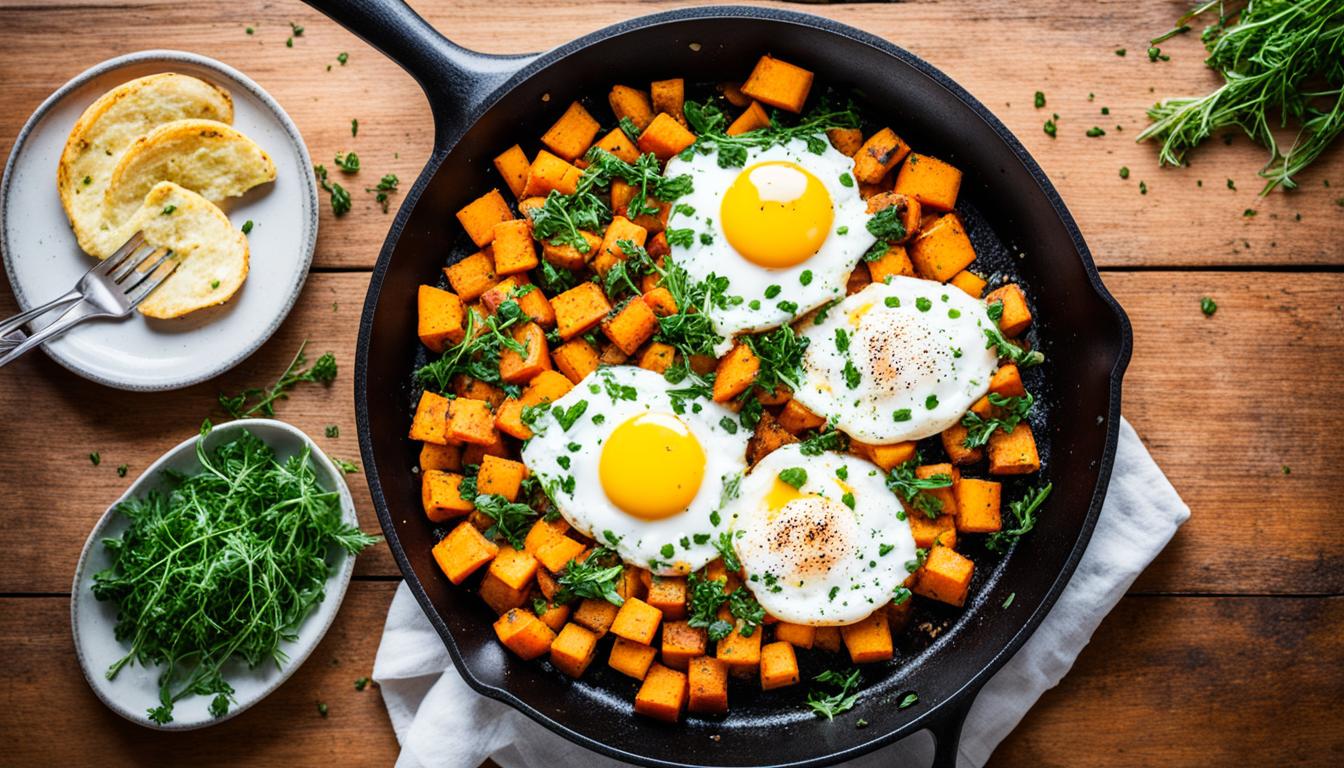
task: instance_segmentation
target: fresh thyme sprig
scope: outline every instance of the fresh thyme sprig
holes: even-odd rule
[[[275,416],[274,407],[276,400],[288,399],[288,392],[301,382],[314,382],[329,385],[337,375],[337,365],[333,354],[329,352],[322,355],[309,368],[300,370],[307,362],[304,352],[307,343],[306,339],[300,346],[294,358],[278,380],[268,388],[248,388],[238,395],[230,396],[220,393],[218,400],[222,408],[234,419],[245,418],[260,414],[269,418]]]
[[[1052,483],[1030,492],[1021,499],[1010,503],[1010,510],[1016,527],[992,533],[986,541],[986,548],[997,553],[1005,550],[1034,528],[1036,521],[1036,513],[1049,495],[1052,489]]]

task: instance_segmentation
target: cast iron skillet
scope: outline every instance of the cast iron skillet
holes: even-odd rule
[[[934,731],[939,766],[954,766],[960,726],[979,688],[1025,642],[1067,582],[1092,532],[1111,470],[1119,417],[1121,376],[1132,346],[1127,317],[1101,284],[1082,237],[1056,192],[1023,147],[987,109],[943,74],[904,50],[856,29],[811,15],[754,7],[709,7],[654,14],[606,28],[539,56],[496,57],[469,52],[444,39],[400,0],[309,0],[317,7],[400,63],[424,87],[436,123],[433,156],[403,201],[372,276],[358,338],[355,396],[364,469],[385,535],[407,581],[468,684],[484,695],[506,702],[556,733],[611,757],[651,766],[827,765],[849,759],[922,729]],[[406,437],[411,407],[408,379],[417,358],[415,286],[435,282],[446,260],[468,251],[452,212],[499,183],[489,159],[518,140],[528,147],[573,99],[590,95],[598,105],[609,86],[683,75],[690,82],[743,77],[763,51],[806,66],[832,86],[858,89],[871,109],[917,149],[948,159],[966,172],[960,202],[982,261],[1027,285],[1036,309],[1035,339],[1048,358],[1028,382],[1045,402],[1047,417],[1034,423],[1054,491],[1042,513],[1042,524],[1002,560],[972,552],[979,566],[965,612],[933,612],[922,619],[946,625],[933,641],[902,646],[899,662],[865,670],[864,694],[855,711],[830,723],[801,710],[797,689],[784,698],[742,692],[727,719],[666,725],[633,716],[630,704],[636,684],[596,665],[582,681],[507,655],[487,626],[494,616],[473,593],[449,585],[431,559],[434,532],[421,513],[415,449]],[[900,711],[894,701],[908,691],[918,692],[919,704]],[[1005,491],[1016,499],[1022,485]]]

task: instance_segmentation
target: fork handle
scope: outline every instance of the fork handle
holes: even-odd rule
[[[71,316],[73,312],[81,306],[82,302],[78,302],[73,304],[58,318],[27,338],[16,346],[0,355],[0,367],[4,366],[48,340],[65,332],[72,327],[94,317],[99,316],[97,312],[82,313]]]
[[[67,304],[78,302],[83,296],[76,290],[72,290],[50,302],[15,315],[0,323],[0,338],[7,336],[12,332],[21,329],[23,325],[51,311]]]

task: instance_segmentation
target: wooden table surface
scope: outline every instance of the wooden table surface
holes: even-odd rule
[[[951,1],[809,7],[892,40],[939,66],[987,104],[1019,136],[1054,181],[1082,228],[1107,283],[1134,322],[1135,354],[1126,379],[1124,411],[1194,513],[1167,550],[1142,574],[1058,688],[1047,692],[995,754],[994,765],[1344,764],[1344,489],[1340,377],[1344,372],[1344,151],[1336,146],[1293,193],[1256,197],[1262,152],[1241,138],[1200,151],[1189,168],[1158,170],[1153,147],[1133,143],[1157,94],[1202,93],[1214,85],[1193,35],[1164,44],[1171,62],[1148,62],[1146,37],[1168,28],[1186,0],[1095,0],[1090,2]],[[0,567],[0,657],[8,662],[0,718],[8,765],[236,765],[391,764],[398,748],[377,690],[355,691],[352,681],[369,673],[398,572],[384,545],[364,555],[336,625],[307,664],[277,694],[228,724],[193,734],[156,734],[121,720],[94,699],[75,662],[69,626],[69,585],[79,548],[103,508],[157,455],[218,413],[215,394],[273,380],[304,338],[314,352],[334,351],[343,369],[334,387],[299,390],[278,415],[317,436],[335,422],[342,436],[318,441],[336,456],[358,458],[350,388],[356,325],[370,269],[391,220],[358,192],[353,212],[337,221],[324,209],[313,273],[288,322],[260,352],[217,381],[168,394],[132,394],[100,388],[36,353],[0,374],[0,465],[5,471]],[[183,3],[173,0],[0,0],[0,150],[7,153],[26,116],[63,81],[108,56],[156,46],[200,52],[245,70],[288,109],[319,163],[344,150],[357,150],[369,180],[389,171],[413,180],[432,143],[427,105],[409,77],[356,38],[295,0]],[[420,0],[418,10],[460,44],[492,53],[543,49],[616,21],[678,3],[595,0],[501,4],[487,0]],[[368,528],[377,528],[367,491],[357,477],[352,486]],[[1051,111],[1061,115],[1057,140],[1040,126]],[[1219,303],[1215,317],[1201,315],[1198,300],[1207,294]],[[15,310],[8,288],[0,293],[0,315]],[[290,20],[306,28],[290,48]],[[1036,90],[1047,93],[1047,109],[1032,107]],[[1093,124],[1108,128],[1104,138],[1084,137]]]

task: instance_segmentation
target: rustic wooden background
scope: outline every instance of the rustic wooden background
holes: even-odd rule
[[[1135,355],[1125,382],[1125,412],[1194,512],[1192,518],[1101,627],[1067,679],[1043,698],[994,756],[995,765],[1344,764],[1344,490],[1339,443],[1344,362],[1344,152],[1337,146],[1294,193],[1256,197],[1261,151],[1240,139],[1199,152],[1191,168],[1158,170],[1153,148],[1132,143],[1156,94],[1202,93],[1214,84],[1193,36],[1166,43],[1171,62],[1149,63],[1146,38],[1169,27],[1187,0],[1095,0],[1087,2],[950,1],[813,6],[809,9],[883,35],[936,64],[989,105],[1021,138],[1055,182],[1083,229],[1107,283],[1134,321]],[[398,749],[376,689],[356,693],[352,681],[369,673],[398,571],[384,546],[363,556],[340,617],[316,653],[291,681],[250,713],[196,734],[156,734],[127,723],[99,704],[81,677],[70,640],[68,591],[76,557],[95,519],[126,484],[114,468],[128,463],[131,477],[215,412],[216,392],[272,380],[305,338],[314,352],[333,350],[344,368],[332,389],[306,388],[280,407],[280,416],[316,435],[335,422],[342,436],[319,440],[335,456],[357,458],[350,376],[357,319],[370,269],[391,220],[358,192],[354,212],[338,221],[324,211],[313,274],[286,325],[258,354],[218,381],[169,394],[139,395],[100,389],[36,353],[0,374],[0,488],[0,650],[8,675],[0,696],[5,765],[390,765]],[[154,47],[198,51],[243,69],[287,107],[319,162],[342,150],[357,150],[369,179],[390,171],[410,182],[430,149],[428,108],[410,78],[366,45],[296,0],[183,3],[176,0],[0,0],[0,150],[6,153],[27,115],[63,81],[108,56]],[[494,53],[544,49],[621,19],[681,3],[556,0],[502,5],[492,0],[419,0],[418,10],[460,44]],[[367,526],[377,528],[366,488],[352,484]],[[1061,115],[1057,140],[1040,128],[1051,111]],[[1208,294],[1219,303],[1215,317],[1202,316],[1198,300]],[[0,314],[15,310],[7,288],[0,292]],[[1032,107],[1035,90],[1047,93],[1047,110]],[[306,30],[287,48],[291,20]],[[1092,124],[1107,128],[1105,138],[1084,137]]]

